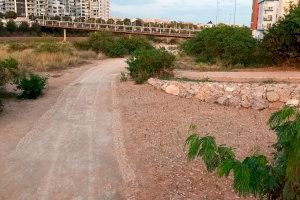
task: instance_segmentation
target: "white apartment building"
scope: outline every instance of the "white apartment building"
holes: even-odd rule
[[[91,18],[99,18],[108,19],[110,14],[110,0],[0,0],[0,12],[15,11],[19,16],[28,17],[31,15],[38,16],[70,16],[76,18],[76,17]]]
[[[262,38],[265,31],[266,31],[281,18],[285,16],[289,11],[291,5],[297,5],[299,2],[299,0],[258,0],[259,7],[258,9],[258,13],[257,30],[253,30],[254,34],[254,37],[258,38]]]
[[[259,2],[259,6],[258,25],[258,30],[261,31],[267,30],[269,28],[275,23],[276,23],[278,19],[278,12],[279,0],[260,0]]]

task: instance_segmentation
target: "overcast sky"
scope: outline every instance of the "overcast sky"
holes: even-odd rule
[[[205,23],[209,21],[216,22],[217,10],[217,0],[111,0],[111,15],[115,17],[143,18],[154,18],[175,20],[180,21]],[[236,20],[237,24],[244,24],[249,26],[251,17],[252,0],[237,0],[237,11]],[[233,23],[234,13],[234,0],[220,0],[219,11],[219,21],[226,23]]]

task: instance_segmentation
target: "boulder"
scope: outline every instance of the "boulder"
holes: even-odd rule
[[[180,88],[174,85],[169,85],[168,87],[167,85],[165,92],[166,90],[166,93],[178,96],[180,91],[179,89]]]
[[[279,96],[276,92],[272,91],[271,92],[267,92],[266,96],[268,101],[273,102],[275,102],[279,100]]]
[[[291,99],[287,101],[286,105],[295,107],[299,106],[299,100],[297,99]]]

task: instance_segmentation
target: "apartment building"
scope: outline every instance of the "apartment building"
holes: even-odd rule
[[[74,18],[78,17],[89,18],[99,18],[108,19],[110,14],[110,0],[0,0],[0,12],[15,11],[20,17],[27,17],[31,15],[38,16],[70,16]]]
[[[262,38],[265,31],[266,31],[281,18],[285,16],[289,11],[291,6],[299,4],[299,0],[253,0],[253,8],[251,24],[252,32],[254,37],[258,38]]]

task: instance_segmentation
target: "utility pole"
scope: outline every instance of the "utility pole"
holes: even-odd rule
[[[236,19],[237,5],[237,0],[235,0],[234,11],[234,25],[236,25]]]
[[[218,24],[219,18],[219,8],[220,0],[217,0],[217,8],[216,21],[216,26]]]

